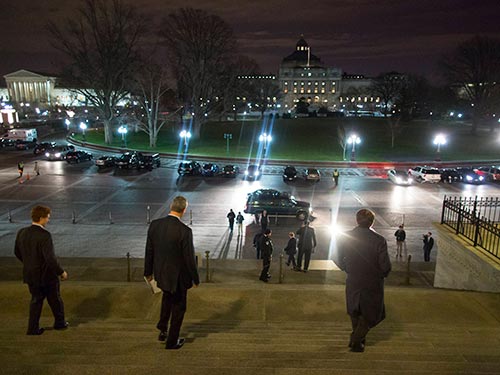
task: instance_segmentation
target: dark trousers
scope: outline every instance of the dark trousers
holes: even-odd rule
[[[174,293],[163,291],[162,303],[161,307],[160,318],[157,327],[160,331],[165,332],[169,331],[166,343],[167,346],[175,346],[178,340],[180,331],[187,305],[187,290],[183,288],[178,288]],[[170,321],[170,329],[168,329],[169,323]]]
[[[28,285],[31,295],[31,299],[29,313],[28,333],[36,333],[39,329],[39,322],[42,310],[44,300],[46,298],[54,317],[54,326],[62,326],[65,324],[64,305],[60,293],[60,285],[59,280],[55,282],[45,286],[35,285]]]
[[[295,268],[297,265],[295,259],[295,254],[288,254],[288,259],[286,263],[287,263],[287,265],[293,264],[291,265]]]
[[[357,344],[364,343],[365,337],[369,331],[369,327],[368,323],[362,315],[352,315],[351,318],[352,327],[351,340],[351,344]]]
[[[261,259],[261,252],[259,247],[257,245],[256,250],[256,257],[257,259]]]
[[[300,249],[299,247],[298,253],[297,264],[298,268],[302,268],[302,260],[304,257],[304,265],[303,269],[305,270],[308,270],[309,265],[311,256],[312,249]]]
[[[430,260],[430,255],[431,249],[428,249],[424,248],[424,260],[425,262],[429,262]]]
[[[234,225],[234,220],[229,220],[229,225],[230,231],[233,231]]]
[[[268,257],[264,257],[263,260],[263,268],[260,277],[261,280],[266,279],[268,279],[270,275],[269,272],[271,263],[271,259]]]

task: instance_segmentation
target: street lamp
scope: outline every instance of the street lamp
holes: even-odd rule
[[[188,149],[188,139],[192,138],[191,137],[191,133],[189,131],[183,130],[179,133],[179,136],[183,139],[184,139],[185,152],[187,153]]]
[[[262,133],[259,137],[259,141],[262,142],[263,142],[263,151],[265,157],[266,153],[266,152],[268,144],[272,141],[272,137],[270,134]]]
[[[229,155],[229,140],[233,139],[232,138],[232,133],[224,133],[224,139],[226,139],[226,154]]]
[[[355,145],[361,143],[361,138],[354,134],[351,134],[347,140],[348,145],[349,144],[352,144],[351,155],[351,161],[355,161]]]
[[[440,152],[441,145],[447,144],[446,143],[446,138],[443,134],[439,134],[435,136],[433,144],[437,145],[436,156],[436,161],[441,161]]]
[[[122,138],[122,147],[127,147],[126,138],[126,134],[128,133],[128,129],[124,126],[123,125],[118,128],[118,132],[121,134]]]
[[[79,126],[82,131],[82,137],[83,141],[86,141],[86,136],[85,131],[87,128],[87,124],[83,122],[81,122]]]

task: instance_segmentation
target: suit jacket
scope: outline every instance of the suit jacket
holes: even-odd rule
[[[299,229],[296,233],[299,237],[298,242],[298,248],[301,250],[312,250],[317,244],[314,229],[308,226],[304,226]]]
[[[271,238],[265,235],[262,235],[260,239],[260,248],[263,260],[271,257],[273,253],[273,244]]]
[[[387,243],[385,238],[369,228],[358,227],[346,233],[338,244],[338,254],[337,265],[347,273],[346,286],[346,301],[348,314],[353,315],[360,312],[368,322],[370,327],[373,327],[385,318],[384,295],[384,279],[389,273],[391,269],[391,265],[387,249]]]
[[[296,238],[290,238],[288,242],[286,248],[285,246],[284,252],[289,255],[297,254],[296,253],[297,242]]]
[[[15,255],[23,264],[23,282],[30,285],[40,286],[47,285],[58,282],[58,278],[64,271],[55,256],[51,233],[40,226],[36,225],[20,229],[17,234],[15,244]]]
[[[199,284],[199,278],[195,258],[192,230],[177,217],[169,215],[167,217],[155,220],[151,222],[148,232],[146,246],[144,276],[154,275],[157,282],[158,287],[164,291],[171,292],[175,292],[178,287],[186,290],[192,287],[193,284]]]

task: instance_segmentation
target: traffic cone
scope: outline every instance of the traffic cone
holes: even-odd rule
[[[28,172],[26,179],[26,180],[30,180],[30,176]]]

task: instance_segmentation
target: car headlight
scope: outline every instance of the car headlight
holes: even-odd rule
[[[246,175],[250,174],[249,173],[247,169],[244,173]]]
[[[403,182],[401,178],[400,177],[396,177],[396,182],[398,183],[402,183]]]
[[[469,175],[467,175],[466,178],[467,181],[471,181],[474,179]]]
[[[61,153],[57,153],[56,152],[55,157],[59,158],[61,155]]]
[[[47,152],[46,154],[45,152],[45,156],[48,157],[51,155]]]
[[[255,174],[255,176],[259,176],[259,171],[256,171]]]
[[[479,176],[479,180],[482,181],[483,181],[484,177],[483,176]]]
[[[313,209],[312,207],[309,207],[308,211],[309,209],[309,213],[310,213],[314,210]]]

